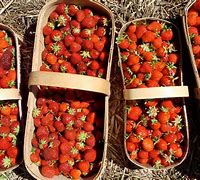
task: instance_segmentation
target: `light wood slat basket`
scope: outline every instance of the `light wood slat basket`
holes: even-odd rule
[[[179,86],[157,87],[129,89],[126,89],[124,76],[123,73],[121,56],[120,52],[120,48],[118,46],[118,54],[120,61],[119,60],[120,64],[121,73],[123,78],[124,90],[124,97],[125,101],[150,99],[163,98],[173,98],[178,97],[182,98],[182,106],[183,112],[182,114],[185,131],[184,129],[185,136],[184,139],[184,148],[183,150],[184,154],[182,159],[175,163],[167,167],[160,168],[159,170],[162,169],[166,169],[173,168],[179,165],[185,160],[188,153],[189,145],[189,132],[187,116],[185,102],[184,97],[188,97],[189,95],[188,89],[187,86],[183,86],[182,64],[181,59],[182,61],[182,51],[180,33],[178,29],[175,25],[168,21],[156,18],[148,17],[147,17],[145,18],[136,19],[125,24],[121,29],[119,33],[118,37],[122,36],[123,33],[131,23],[145,22],[158,21],[166,24],[171,26],[175,31],[177,33],[174,33],[176,37],[176,38],[179,42],[179,55],[181,60],[179,62],[178,73],[179,79],[178,84]],[[126,154],[129,160],[136,165],[142,168],[153,169],[151,170],[156,170],[156,169],[149,165],[144,165],[135,160],[131,159],[126,148],[126,139],[124,138],[124,146]],[[124,127],[126,127],[127,115],[127,111],[124,115]],[[126,132],[126,128],[124,128],[124,137],[125,137]]]
[[[28,100],[28,108],[26,126],[24,144],[24,157],[25,165],[29,173],[35,178],[44,180],[49,179],[40,174],[38,166],[31,162],[30,157],[32,145],[31,144],[31,140],[33,136],[34,129],[34,125],[32,115],[32,111],[35,106],[36,101],[36,97],[38,89],[36,85],[45,85],[42,83],[47,83],[47,86],[55,86],[76,89],[93,91],[94,92],[100,92],[106,95],[105,98],[105,103],[104,126],[104,134],[103,138],[104,144],[104,150],[102,159],[101,166],[97,174],[93,175],[92,177],[84,178],[82,179],[97,179],[101,174],[106,165],[105,164],[107,151],[108,131],[108,114],[109,108],[108,104],[110,89],[110,82],[109,84],[110,77],[112,60],[112,56],[114,45],[114,38],[115,32],[114,19],[111,11],[101,3],[89,0],[52,0],[45,5],[40,12],[38,18],[35,40],[34,47],[32,67],[32,72],[29,81],[30,88]],[[39,72],[40,67],[42,62],[41,54],[44,48],[44,39],[43,35],[42,30],[44,26],[47,22],[50,14],[55,8],[59,3],[63,3],[72,4],[78,5],[82,7],[87,7],[93,9],[96,13],[103,14],[108,17],[111,22],[111,38],[109,54],[107,69],[106,79],[102,79],[94,77],[84,76],[86,75],[69,74],[50,72],[51,78],[55,75],[51,82],[45,82],[46,79],[49,79],[48,74],[49,72]],[[55,176],[51,179],[58,180],[67,179],[66,176],[61,175],[59,176]],[[69,83],[60,84],[58,80],[63,78],[67,80],[67,78]],[[79,84],[75,83],[80,78],[85,81]],[[41,78],[40,73],[46,74],[45,78]],[[87,88],[82,85],[84,84],[89,84]],[[99,81],[98,86],[94,84]],[[58,78],[56,83],[55,79]],[[37,78],[37,80],[33,78]]]
[[[22,108],[20,91],[21,81],[21,62],[19,44],[18,39],[16,33],[9,27],[1,23],[0,24],[0,30],[5,30],[13,40],[14,42],[13,46],[15,47],[15,65],[17,74],[16,87],[17,87],[16,89],[8,88],[4,89],[0,89],[0,100],[15,100],[18,102],[19,112],[20,132],[21,130],[23,133],[22,120]],[[23,159],[21,156],[18,163],[14,166],[5,170],[1,170],[0,173],[3,173],[11,171],[15,169],[22,163]],[[19,137],[19,135],[18,134],[18,138],[21,138],[23,137]],[[19,149],[19,151],[21,150],[23,149]]]
[[[196,1],[190,2],[190,0],[185,8],[184,12],[184,16],[183,14],[182,19],[183,27],[187,43],[187,46],[189,51],[190,59],[192,66],[193,71],[195,78],[196,84],[196,88],[194,89],[195,97],[196,99],[200,100],[200,75],[196,65],[194,55],[192,49],[192,45],[191,40],[189,36],[189,30],[188,21],[187,17],[188,13],[189,10]]]

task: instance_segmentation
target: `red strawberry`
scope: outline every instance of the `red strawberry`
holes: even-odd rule
[[[1,126],[0,129],[0,136],[5,137],[10,133],[10,129],[9,126]]]
[[[56,131],[61,132],[65,130],[65,127],[62,121],[58,120],[54,122],[54,127],[58,130]]]
[[[152,71],[152,66],[149,64],[151,63],[145,62],[141,65],[140,72],[145,73],[153,72]]]
[[[150,23],[147,27],[148,30],[155,32],[160,32],[162,28],[162,27],[161,23],[157,21],[154,21]]]
[[[67,162],[63,162],[65,163],[60,163],[59,166],[59,171],[63,173],[65,176],[68,175],[72,168],[72,166]]]
[[[13,145],[9,142],[8,141],[6,138],[0,138],[0,150],[6,150],[12,146]]]
[[[90,68],[93,70],[98,70],[100,67],[99,63],[96,61],[92,61],[90,64]]]
[[[88,133],[86,131],[80,130],[77,132],[76,139],[76,141],[81,142],[85,142],[88,137]]]
[[[118,43],[120,48],[123,49],[127,49],[129,46],[130,45],[128,39],[125,38],[121,40],[120,39]]]
[[[64,135],[67,140],[71,141],[75,140],[76,136],[76,131],[73,129],[69,130],[65,130]]]
[[[83,41],[83,40],[80,36],[76,36],[75,41],[76,42],[81,45],[82,45]]]
[[[95,139],[94,135],[90,134],[88,138],[86,140],[86,145],[91,146],[89,147],[94,147],[96,143],[96,139]]]
[[[129,106],[128,109],[128,113],[127,117],[130,119],[134,120],[138,120],[142,113],[142,111],[140,107],[138,106]]]
[[[89,162],[94,162],[96,158],[96,150],[92,149],[89,149],[85,151],[84,154],[84,159]]]
[[[55,11],[60,15],[66,13],[67,7],[65,3],[61,3],[57,5]]]
[[[72,5],[69,5],[68,10],[68,14],[71,16],[73,16],[77,13],[78,9],[79,11],[78,6],[74,5],[70,4]]]
[[[92,125],[90,122],[85,122],[83,126],[84,130],[88,132],[95,130],[94,129],[93,123]]]
[[[90,40],[86,40],[88,39],[84,40],[83,41],[82,46],[85,50],[89,50],[93,49],[93,42]]]
[[[173,32],[172,29],[168,29],[166,30],[165,30],[161,32],[161,36],[162,40],[167,41],[168,41],[172,40],[173,36]]]
[[[78,168],[81,170],[82,174],[87,175],[87,174],[89,171],[90,167],[90,163],[87,161],[82,161],[78,163]]]
[[[67,142],[62,142],[60,146],[60,150],[62,154],[68,154],[71,150],[72,146],[68,143],[70,142],[65,141]]]
[[[44,26],[43,30],[43,34],[46,35],[46,36],[51,34],[55,27],[54,23],[50,22],[49,22]]]
[[[65,36],[64,41],[66,47],[67,45],[67,47],[71,45],[73,41],[74,42],[75,41],[75,37],[70,34],[69,34]]]
[[[104,48],[104,43],[101,41],[97,41],[99,42],[94,43],[94,47],[97,51],[101,52]]]
[[[81,45],[75,42],[72,42],[70,46],[70,49],[71,53],[76,53],[80,51],[81,49]]]
[[[63,55],[66,50],[65,46],[63,42],[64,41],[60,41],[55,43],[54,43],[52,47],[52,50],[55,55],[59,56]]]
[[[63,113],[61,116],[61,118],[62,122],[66,125],[70,123],[70,122],[74,122],[75,118],[73,115],[67,113]]]
[[[57,20],[57,23],[58,21],[57,27],[61,27],[64,26],[65,27],[70,21],[71,19],[72,18],[65,14],[63,14],[59,16]]]
[[[93,31],[92,29],[83,29],[80,34],[80,37],[84,38],[88,38],[92,35]]]
[[[46,166],[42,166],[40,170],[41,174],[45,177],[49,178],[53,178],[53,176],[54,176],[56,172],[54,167],[47,165]]]
[[[5,70],[9,70],[11,68],[13,56],[12,50],[13,52],[13,48],[11,47],[12,48],[7,48],[3,53],[3,54],[0,58],[0,67],[1,67]]]
[[[92,59],[97,59],[99,56],[99,52],[97,50],[93,49],[90,50],[90,55]]]
[[[85,17],[81,23],[81,26],[84,28],[88,28],[89,29],[95,27],[96,23],[93,17],[94,16],[88,16],[86,17]]]
[[[79,63],[82,59],[81,55],[77,53],[72,53],[70,60],[71,63],[75,65]]]
[[[55,41],[61,41],[63,37],[63,36],[61,32],[62,31],[57,30],[53,30],[53,32],[51,34],[51,38]]]
[[[78,10],[75,15],[76,16],[76,20],[79,22],[82,22],[85,17],[85,14],[83,10]]]
[[[106,32],[106,29],[103,27],[98,27],[96,31],[94,32],[97,36],[101,37],[105,36]]]
[[[9,127],[11,123],[10,121],[10,117],[6,116],[1,116],[0,121],[0,125],[7,126]]]
[[[38,138],[43,135],[49,136],[47,135],[49,135],[49,131],[48,131],[47,127],[41,126],[39,127],[38,127],[36,131],[36,135]]]
[[[49,15],[49,19],[54,22],[58,19],[59,16],[57,12],[55,11],[54,11]]]
[[[136,29],[136,35],[139,40],[147,30],[145,25],[138,25]]]
[[[45,160],[58,160],[59,158],[59,151],[57,149],[53,148],[45,148],[43,151],[43,156]]]
[[[146,31],[142,36],[142,38],[143,42],[148,43],[149,42],[153,42],[156,37],[156,34],[155,33],[150,31]]]

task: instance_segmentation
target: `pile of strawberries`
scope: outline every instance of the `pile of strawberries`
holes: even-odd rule
[[[45,71],[61,72],[66,73],[80,74],[98,77],[105,77],[108,60],[109,52],[110,41],[108,37],[110,30],[109,23],[107,17],[97,15],[97,14],[94,15],[92,10],[88,8],[81,8],[80,6],[72,5],[67,5],[64,3],[60,3],[56,8],[50,15],[47,23],[43,29],[45,48],[42,54],[43,63],[40,70]]]
[[[18,116],[19,110],[17,104],[17,103],[9,101],[8,102],[4,101],[2,101],[0,107],[0,170],[4,170],[13,166],[16,165],[18,159],[18,155],[19,151],[17,145],[17,140],[18,142],[17,136],[19,132],[20,128],[20,125]]]
[[[198,70],[200,70],[200,36],[199,32],[200,22],[200,14],[199,16],[200,10],[200,0],[197,0],[191,8],[189,9],[187,18],[188,22],[189,30],[189,35],[191,40],[192,46],[193,54],[195,58],[196,65]]]
[[[0,88],[15,88],[16,82],[16,78],[15,61],[15,49],[13,45],[12,38],[10,37],[9,36],[6,31],[2,30],[0,30]]]
[[[19,151],[17,145],[17,140],[18,142],[17,136],[19,132],[20,128],[19,117],[19,111],[17,103],[12,101],[1,101],[0,104],[0,170],[4,170],[16,165],[18,158]],[[16,80],[15,59],[15,46],[14,48],[12,39],[6,31],[2,30],[0,30],[0,88],[16,88],[15,83],[16,85]]]
[[[158,169],[164,167],[174,164],[182,158],[184,154],[184,149],[183,151],[184,143],[184,136],[182,130],[182,119],[181,115],[182,111],[179,105],[180,103],[180,99],[175,99],[171,100],[169,99],[159,100],[155,99],[153,100],[149,100],[141,101],[137,103],[127,106],[127,111],[126,134],[126,146],[129,156],[133,160],[135,160],[144,165],[148,164],[153,167]]]
[[[37,103],[36,101],[37,107],[32,111],[35,128],[34,135],[32,139],[32,153],[30,156],[31,161],[35,163],[40,167],[40,171],[43,176],[51,178],[55,175],[63,175],[77,180],[80,176],[89,176],[95,171],[99,169],[101,159],[102,157],[103,149],[101,142],[103,138],[104,116],[104,111],[101,107],[103,103],[97,103],[102,102],[94,98],[87,99],[83,99],[83,97],[91,97],[89,93],[85,92],[84,95],[80,92],[73,90],[67,90],[58,88],[49,88],[48,90],[44,89],[38,92]]]
[[[125,80],[126,88],[141,88],[150,87],[171,86],[175,85],[175,80],[178,79],[177,74],[177,67],[180,59],[178,50],[177,50],[175,42],[177,42],[174,35],[174,30],[169,26],[165,23],[160,23],[162,22],[152,20],[147,22],[139,22],[130,24],[122,36],[117,39],[117,42],[120,49],[122,64],[123,72]]]

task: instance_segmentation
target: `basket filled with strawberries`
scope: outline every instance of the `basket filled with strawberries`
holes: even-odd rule
[[[188,4],[185,9],[185,16],[183,16],[183,20],[184,30],[187,42],[190,55],[190,59],[192,64],[193,71],[195,76],[196,84],[195,93],[195,97],[198,99],[200,99],[200,38],[199,34],[200,20],[199,14],[200,10],[200,1],[198,0]]]
[[[53,0],[45,5],[39,14],[36,32],[32,67],[32,71],[29,78],[29,87],[28,110],[25,137],[24,156],[25,165],[30,174],[37,179],[65,179],[70,178],[77,179],[81,178],[86,179],[95,179],[101,174],[102,170],[105,166],[105,161],[107,149],[108,123],[108,101],[110,93],[110,72],[114,39],[114,23],[111,11],[100,3],[87,0],[85,1],[73,1]]]
[[[21,109],[20,83],[20,66],[19,47],[18,40],[13,30],[3,24],[0,24],[0,171],[1,173],[13,170],[22,162],[22,149],[19,148],[23,141],[21,138],[21,118],[22,114]]]
[[[140,18],[127,23],[121,28],[117,40],[121,72],[123,77],[124,89],[123,94],[126,101],[124,133],[124,145],[126,154],[129,160],[140,167],[151,169],[164,169],[174,167],[182,163],[187,155],[189,145],[188,124],[184,97],[188,97],[188,88],[183,86],[181,62],[181,48],[180,35],[176,26],[168,21],[154,18]]]

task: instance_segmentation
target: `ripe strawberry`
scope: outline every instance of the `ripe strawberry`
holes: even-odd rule
[[[95,31],[94,33],[98,36],[101,37],[105,36],[106,32],[106,29],[103,27],[98,27]]]
[[[161,47],[162,45],[162,40],[159,36],[157,39],[156,37],[153,41],[153,45],[155,49],[157,49]]]
[[[54,65],[57,61],[57,56],[53,54],[50,54],[50,52],[47,56],[47,60],[46,58],[47,62],[51,65]]]
[[[56,172],[54,167],[47,165],[46,166],[42,166],[40,170],[41,174],[45,177],[49,178],[53,178],[53,176],[54,176]]]
[[[34,154],[33,152],[30,156],[30,159],[33,163],[40,164],[41,159],[40,158],[39,153],[34,152]]]
[[[91,69],[94,70],[98,70],[100,67],[99,63],[96,61],[91,61],[90,66]]]
[[[49,16],[50,21],[54,22],[58,19],[59,15],[56,11],[53,11]]]
[[[169,54],[168,58],[169,62],[171,62],[175,64],[178,62],[179,56],[178,54],[172,53],[170,54]]]
[[[53,148],[45,148],[43,151],[43,156],[45,160],[58,160],[59,158],[59,151],[57,149]]]
[[[63,14],[59,16],[57,20],[57,27],[64,27],[71,21],[71,17],[65,14]]]
[[[97,50],[93,49],[92,48],[89,52],[92,59],[97,59],[99,56],[99,52]]]
[[[94,44],[94,48],[99,52],[101,52],[104,48],[104,43],[101,41],[96,42]]]
[[[70,172],[70,177],[71,175],[72,179],[79,179],[81,175],[81,171],[77,169],[72,169]]]
[[[5,150],[9,149],[12,145],[9,141],[8,143],[8,140],[5,138],[0,138],[0,150]]]
[[[85,122],[83,126],[84,130],[88,132],[95,130],[94,129],[93,123],[92,125],[90,122]]]
[[[64,142],[63,141],[60,145],[60,150],[62,154],[68,154],[71,150],[72,146],[70,145],[68,141]]]
[[[8,136],[9,132],[10,134],[10,130],[9,126],[1,126],[0,129],[0,136],[4,137]]]
[[[73,129],[69,130],[65,130],[64,135],[64,136],[67,140],[72,141],[76,139],[76,131]]]
[[[89,171],[90,167],[90,163],[87,161],[82,161],[78,163],[78,168],[81,170],[82,174],[87,175],[87,174]]]
[[[79,142],[85,142],[86,140],[89,136],[87,132],[83,130],[78,130],[80,131],[77,131],[76,137],[76,141]]]
[[[58,42],[56,41],[61,41],[63,37],[62,33],[60,32],[62,31],[57,30],[53,30],[52,34],[51,32],[51,38],[54,40],[52,41]]]
[[[75,37],[70,34],[69,34],[65,36],[64,41],[66,47],[67,45],[67,47],[71,45],[75,40]]]
[[[72,53],[71,57],[70,58],[70,62],[75,65],[79,63],[82,59],[81,55],[77,53]]]
[[[118,44],[121,49],[127,49],[129,47],[129,43],[128,39],[124,38],[125,39],[120,40]]]
[[[130,120],[131,119],[135,121],[138,120],[142,113],[142,111],[140,107],[138,106],[129,106],[128,108],[128,112],[127,116]]]
[[[90,134],[88,138],[86,140],[86,145],[91,146],[89,147],[94,147],[96,143],[96,139],[95,139],[94,135]]]
[[[79,10],[78,6],[72,4],[70,5],[69,5],[68,9],[68,13],[70,16],[74,16],[77,12]]]
[[[162,28],[162,26],[160,22],[156,21],[152,21],[147,27],[148,30],[155,32],[160,32]]]
[[[195,15],[190,15],[187,17],[188,23],[188,25],[191,26],[196,26],[197,22],[197,16]]]
[[[145,60],[148,61],[152,61],[153,59],[154,54],[151,52],[145,52],[143,55]]]
[[[156,34],[154,32],[150,31],[148,31],[144,32],[144,33],[141,38],[142,38],[142,41],[146,43],[148,43],[153,42],[156,37]]]
[[[141,65],[140,70],[140,72],[144,73],[148,73],[152,72],[152,66],[149,64],[151,63],[145,62]]]
[[[63,173],[65,176],[68,175],[72,168],[70,164],[67,162],[62,162],[64,163],[60,163],[59,166],[59,171]]]
[[[199,30],[195,27],[189,27],[188,32],[189,30],[189,35],[192,36],[194,35],[195,36],[199,34],[198,31]]]
[[[57,5],[55,10],[59,15],[63,14],[67,12],[67,7],[65,3],[61,3]]]
[[[96,150],[92,149],[89,149],[85,151],[84,154],[84,159],[89,162],[94,162],[96,158]]]
[[[160,138],[157,144],[156,143],[156,147],[160,150],[164,150],[163,151],[167,150],[167,142],[164,140]]]
[[[49,22],[44,26],[43,31],[43,33],[45,36],[50,35],[55,28],[55,26],[53,22]]]
[[[136,35],[139,40],[147,30],[145,25],[138,25],[136,29]]]
[[[89,50],[93,49],[93,42],[90,40],[86,40],[88,39],[84,40],[83,41],[82,46],[85,50]]]
[[[61,132],[65,130],[65,127],[62,121],[58,120],[54,122],[54,126],[58,132]]]
[[[48,131],[47,127],[41,126],[39,127],[38,127],[36,131],[36,135],[38,138],[43,135],[49,136],[47,135],[49,135],[49,131]]]
[[[146,138],[148,135],[149,134],[147,129],[143,126],[140,125],[136,127],[138,128],[135,129],[136,134],[141,136],[142,138]]]
[[[152,71],[151,75],[151,79],[157,81],[159,81],[163,76],[163,74],[159,71],[155,70],[153,71]]]
[[[9,70],[11,68],[13,56],[12,50],[13,52],[13,48],[7,48],[3,53],[1,57],[0,58],[0,67],[1,67],[5,70]],[[2,45],[3,43],[1,39],[0,41],[0,50],[1,48],[1,47],[4,48],[6,47],[4,46],[2,47]]]
[[[72,42],[70,46],[70,49],[71,53],[76,53],[80,51],[81,49],[81,45],[76,42]]]
[[[81,23],[81,26],[84,28],[88,28],[89,29],[95,27],[96,23],[93,17],[94,16],[86,16]]]
[[[76,20],[79,22],[82,22],[85,17],[85,15],[84,10],[78,10],[75,15],[76,16]]]
[[[95,35],[97,34],[92,34],[90,38],[90,40],[94,43],[99,41],[100,40],[99,36]]]
[[[158,113],[158,121],[161,123],[167,123],[168,122],[170,117],[170,113],[168,112],[162,112],[162,111]]]
[[[83,38],[88,38],[92,35],[93,31],[92,29],[83,29],[80,34],[80,37]]]
[[[162,40],[167,41],[168,41],[172,40],[173,36],[173,32],[172,29],[166,29],[168,30],[164,30],[161,32],[161,36]]]

